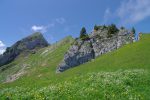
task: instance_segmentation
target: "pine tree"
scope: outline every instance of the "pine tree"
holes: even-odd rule
[[[80,32],[80,39],[83,40],[89,39],[89,37],[86,31],[85,27],[83,27]]]
[[[134,35],[135,33],[136,32],[134,26],[131,31]]]
[[[96,25],[94,27],[95,32],[96,31],[100,28]]]

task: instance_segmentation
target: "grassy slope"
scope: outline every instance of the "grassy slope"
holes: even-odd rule
[[[12,75],[17,72],[21,69],[23,65],[27,65],[27,68],[25,70],[27,73],[22,77],[18,80],[9,84],[9,82],[7,85],[5,84],[1,86],[8,86],[21,85],[22,87],[22,82],[24,82],[24,86],[33,86],[35,82],[35,80],[37,84],[34,85],[36,85],[41,82],[45,82],[45,80],[49,82],[49,80],[55,79],[54,77],[56,69],[56,67],[58,64],[63,58],[64,54],[70,46],[73,40],[71,37],[67,37],[61,41],[46,48],[44,48],[40,50],[35,54],[32,54],[27,57],[22,57],[22,55],[19,57],[13,62],[6,66],[11,66],[8,69],[0,73],[0,77],[1,81],[5,79],[6,77],[7,76]],[[37,80],[38,78],[38,82]]]
[[[141,41],[131,44],[125,46],[121,48],[116,51],[109,53],[97,58],[93,61],[89,62],[78,67],[73,68],[62,73],[58,74],[55,73],[56,67],[63,57],[64,54],[68,47],[69,47],[70,43],[65,43],[56,47],[50,47],[40,50],[37,54],[31,55],[28,59],[24,59],[24,63],[30,65],[26,74],[22,77],[14,82],[0,85],[1,90],[0,94],[4,97],[8,96],[11,97],[10,94],[16,94],[17,96],[12,96],[18,98],[19,95],[24,95],[24,94],[20,94],[16,91],[23,92],[28,92],[31,94],[25,94],[25,95],[24,98],[35,98],[39,96],[43,97],[55,97],[55,99],[61,97],[65,99],[71,97],[75,99],[80,99],[95,98],[110,99],[108,98],[115,99],[127,99],[131,98],[138,99],[150,99],[149,94],[150,90],[147,88],[150,88],[150,74],[149,76],[150,70],[150,35],[143,35]],[[46,49],[51,49],[49,53],[42,54]],[[27,89],[23,87],[29,87]],[[42,94],[39,92],[43,91]],[[29,90],[32,89],[33,91]],[[10,86],[10,91],[9,89]]]
[[[98,71],[102,70],[106,71],[107,70],[109,71],[121,69],[130,69],[139,68],[150,69],[150,36],[149,34],[145,34],[142,36],[142,40],[139,41],[135,43],[126,45],[123,47],[113,52],[109,53],[97,58],[97,59],[93,61],[80,66],[79,68],[76,68],[66,71],[67,75],[69,73],[80,72],[81,69],[82,73],[85,72],[90,71],[88,72],[94,71]]]

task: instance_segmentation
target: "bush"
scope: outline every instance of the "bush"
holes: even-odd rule
[[[101,29],[104,30],[108,28],[105,24],[101,26]]]
[[[96,24],[94,27],[95,32],[96,30],[97,32],[99,28]]]
[[[73,44],[74,45],[79,46],[78,42],[75,40]]]
[[[102,37],[101,36],[97,34],[95,37],[98,39],[102,39]]]

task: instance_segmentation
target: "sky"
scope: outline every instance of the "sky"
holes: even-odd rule
[[[38,31],[43,33],[44,37],[46,38],[49,43],[53,43],[69,35],[73,36],[74,37],[78,37],[80,31],[82,27],[86,27],[86,28],[89,34],[92,31],[95,24],[99,25],[103,25],[104,24],[108,25],[112,23],[116,24],[118,27],[123,26],[127,28],[128,29],[132,29],[130,28],[135,27],[137,33],[142,32],[146,33],[150,32],[149,28],[148,28],[150,24],[150,0],[0,0],[0,54],[2,54],[5,50],[5,48],[10,46],[13,44],[17,41],[33,33]]]

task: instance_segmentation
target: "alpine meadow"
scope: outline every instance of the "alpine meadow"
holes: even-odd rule
[[[0,10],[1,14],[0,19],[0,75],[0,100],[150,100],[150,31],[148,27],[150,22],[150,0],[118,0],[114,1],[106,0],[71,0],[57,1],[43,0],[23,0],[3,1],[0,1]]]

